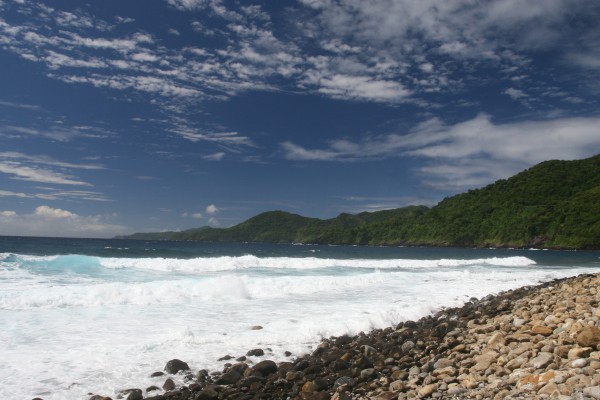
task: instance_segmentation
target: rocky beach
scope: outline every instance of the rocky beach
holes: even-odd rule
[[[443,309],[417,321],[405,321],[396,326],[351,336],[344,336],[325,339],[309,354],[293,356],[291,362],[275,362],[264,358],[269,349],[253,349],[242,355],[224,355],[222,371],[192,371],[183,360],[170,360],[162,371],[153,373],[164,378],[163,387],[138,388],[121,391],[116,398],[129,399],[175,400],[252,399],[355,400],[362,399],[378,400],[431,398],[436,399],[600,399],[600,274],[555,280],[470,301],[460,308]],[[185,384],[179,387],[172,378],[176,374],[183,376]],[[110,398],[94,393],[89,400],[105,400]]]

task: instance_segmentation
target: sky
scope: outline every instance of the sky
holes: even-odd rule
[[[282,210],[317,218],[421,204],[431,206],[448,196],[487,185],[549,159],[576,160],[600,153],[600,2],[584,0],[292,0],[262,1],[196,0],[0,0],[0,235],[105,237],[142,231],[182,230],[200,226],[229,227],[266,210]]]

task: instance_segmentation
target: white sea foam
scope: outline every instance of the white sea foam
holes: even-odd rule
[[[463,266],[482,265],[511,266],[515,267],[535,265],[535,261],[525,257],[519,256],[502,258],[468,259],[445,259],[433,260],[399,259],[378,260],[366,259],[337,259],[306,257],[301,258],[285,257],[268,257],[262,258],[250,255],[235,257],[220,257],[185,259],[157,258],[106,258],[100,260],[101,265],[107,268],[132,268],[162,271],[174,271],[191,273],[200,272],[200,273],[259,268],[282,269],[315,269],[335,267],[379,269],[422,268],[457,267]]]
[[[0,398],[87,399],[90,392],[116,397],[115,390],[131,387],[161,386],[165,378],[149,378],[150,373],[162,369],[168,359],[182,358],[193,368],[221,369],[222,365],[217,359],[227,354],[240,357],[250,348],[271,348],[263,358],[283,360],[285,351],[302,354],[324,337],[385,327],[407,319],[416,319],[444,306],[458,306],[470,298],[593,270],[589,268],[548,268],[524,257],[421,260],[387,260],[274,257],[262,258],[253,256],[182,259],[148,258],[102,258],[85,256],[29,257],[1,254],[0,262],[0,357],[5,366],[0,375]],[[249,328],[260,324],[264,329],[256,331]]]

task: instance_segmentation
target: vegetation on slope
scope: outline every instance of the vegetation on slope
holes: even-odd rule
[[[588,159],[572,161],[546,161],[505,180],[500,180],[488,186],[445,199],[434,207],[412,206],[399,209],[353,215],[343,214],[328,220],[309,218],[281,211],[263,213],[231,228],[219,229],[206,227],[187,231],[133,235],[128,238],[214,241],[253,242],[385,245],[475,246],[514,247],[531,246],[561,248],[600,248],[600,155]]]

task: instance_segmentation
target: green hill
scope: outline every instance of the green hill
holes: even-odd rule
[[[487,247],[534,247],[600,249],[600,155],[588,159],[571,161],[546,161],[505,180],[500,180],[488,186],[445,199],[434,207],[415,206],[369,213],[345,214],[326,220],[305,217],[281,211],[266,212],[230,228],[219,229],[207,227],[180,232],[134,234],[127,238],[214,241],[253,242],[388,245],[470,246]]]

